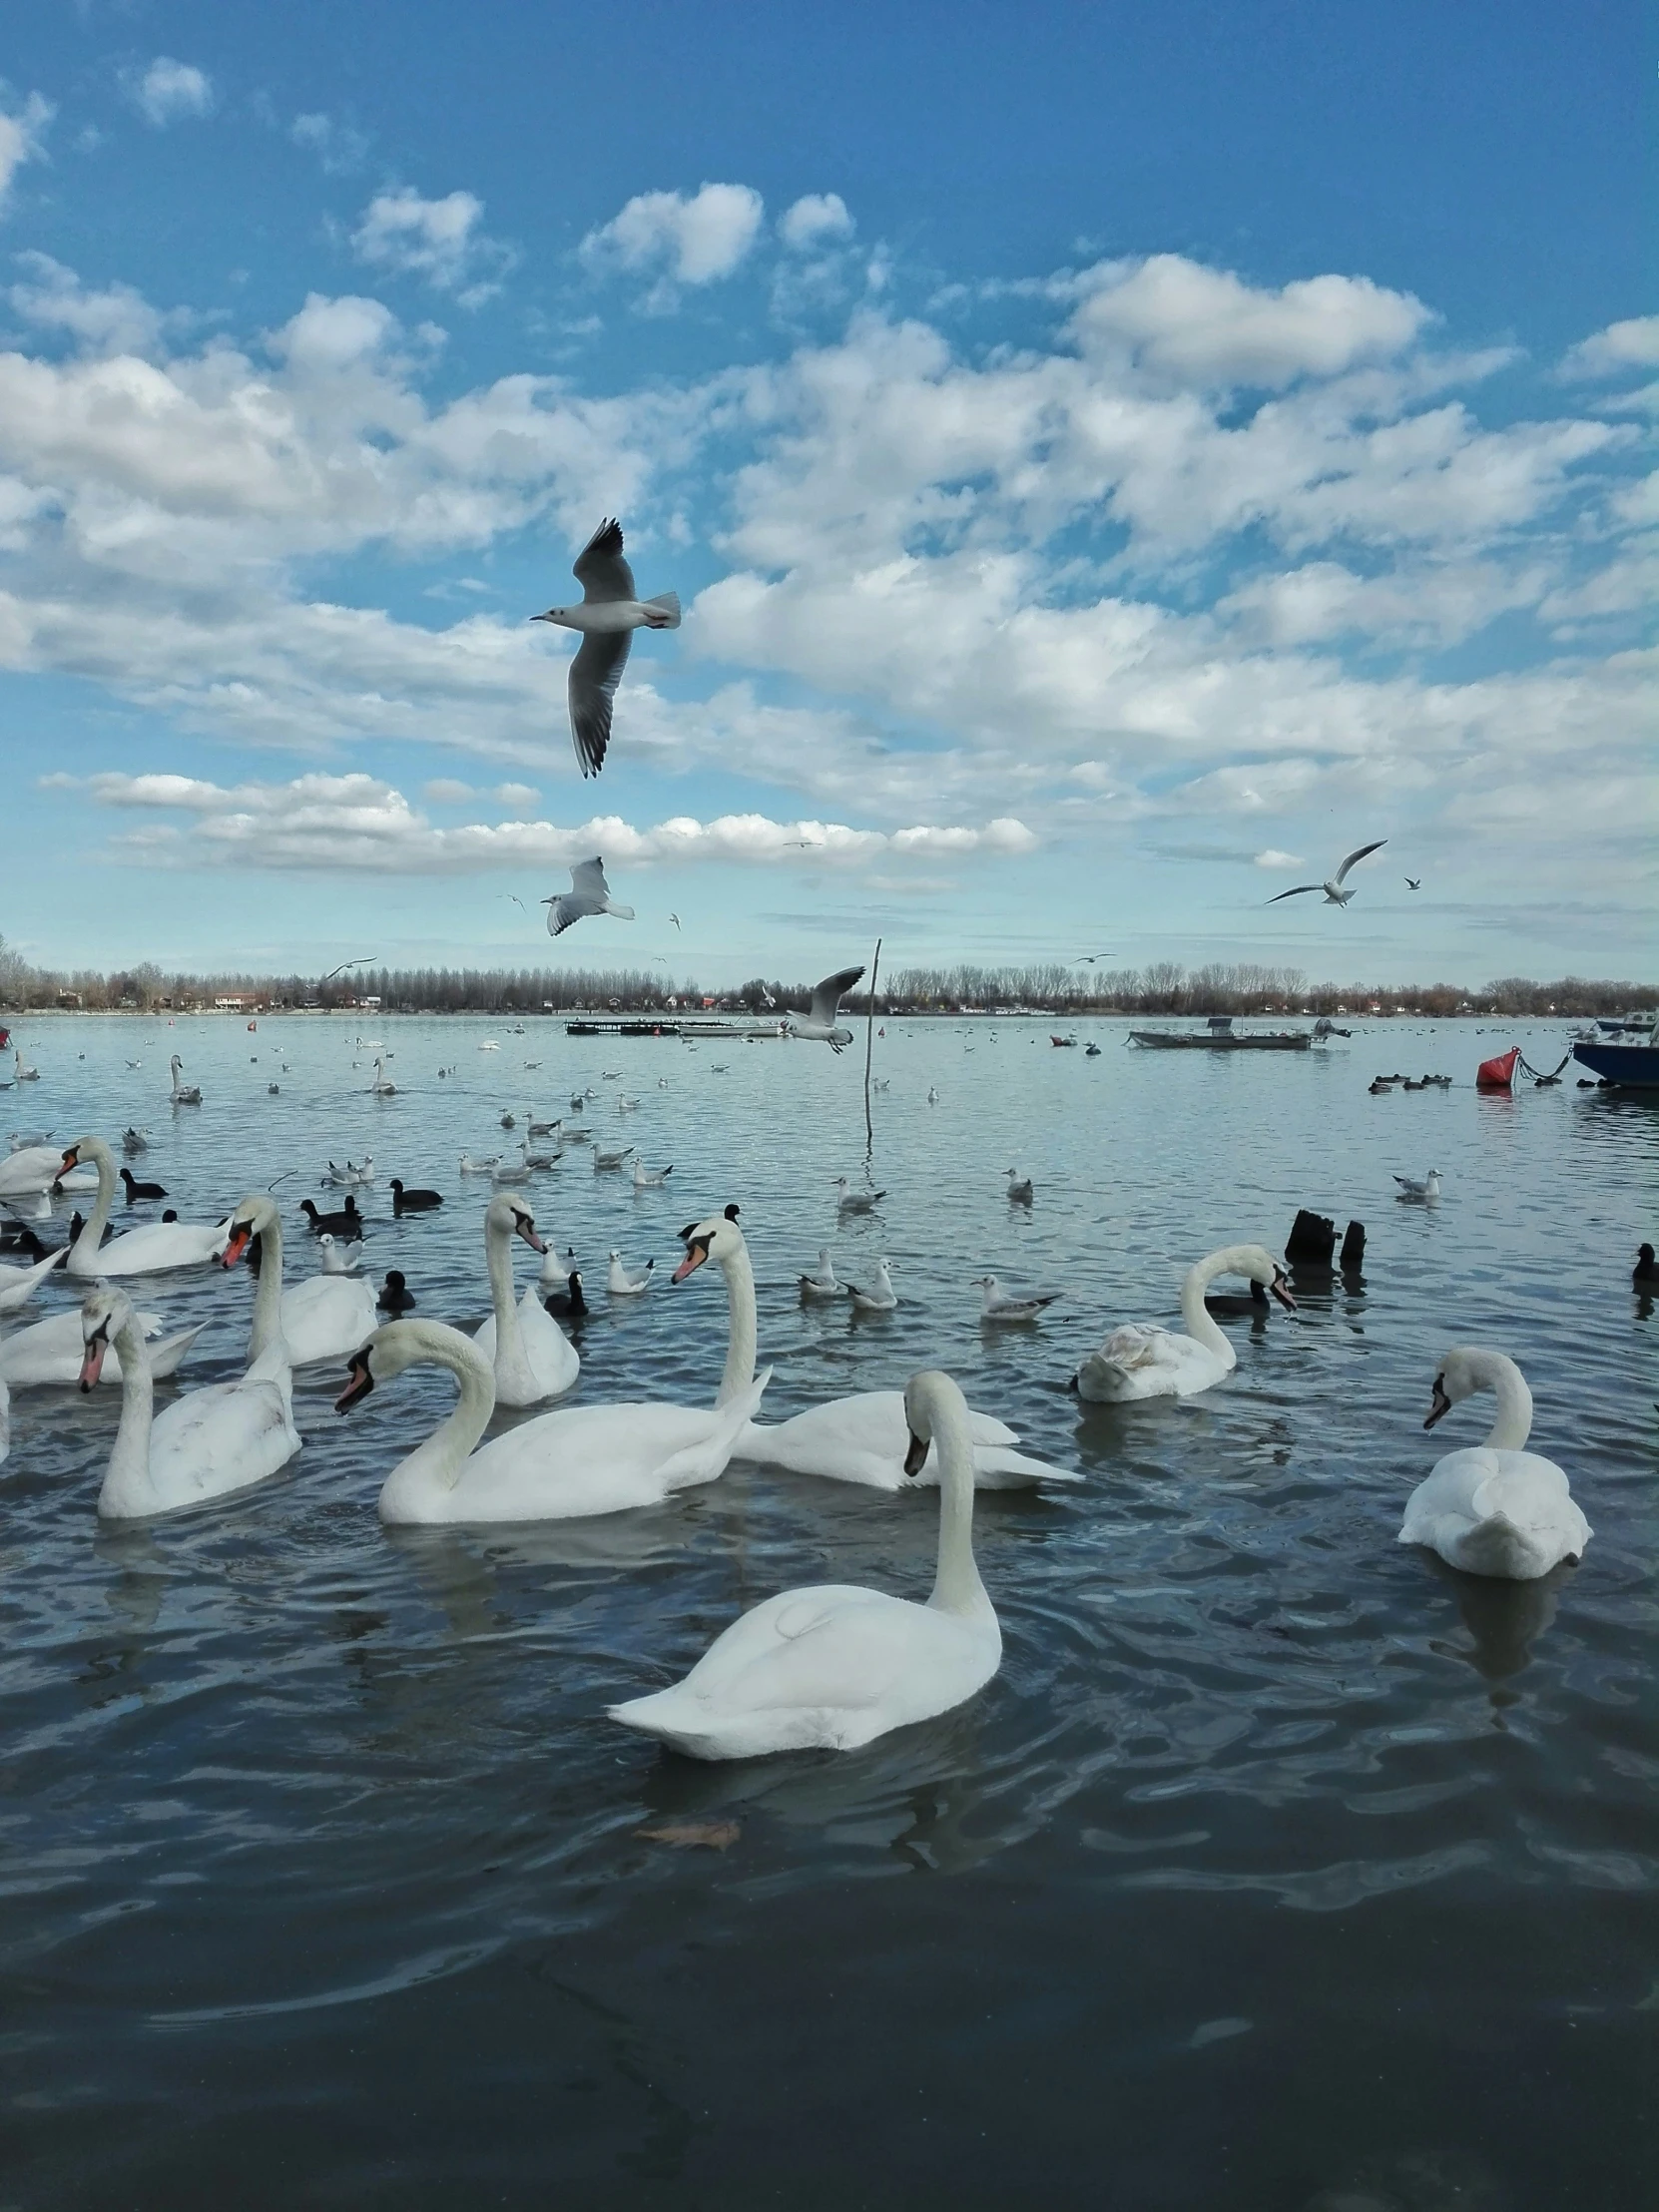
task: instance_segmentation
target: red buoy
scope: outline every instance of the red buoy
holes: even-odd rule
[[[1492,1091],[1511,1091],[1515,1068],[1521,1056],[1519,1047],[1515,1047],[1502,1055],[1479,1063],[1476,1076],[1476,1089]]]

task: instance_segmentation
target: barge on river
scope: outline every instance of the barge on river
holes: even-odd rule
[[[1631,1044],[1575,1042],[1572,1047],[1573,1057],[1605,1083],[1618,1086],[1659,1087],[1659,1044],[1653,1043],[1651,1031],[1647,1043]]]

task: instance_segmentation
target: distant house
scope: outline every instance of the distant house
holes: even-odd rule
[[[59,1010],[78,1011],[85,1007],[82,993],[71,991],[60,991],[56,996],[56,1005]]]

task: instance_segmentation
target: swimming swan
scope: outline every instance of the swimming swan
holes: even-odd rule
[[[438,1365],[456,1376],[460,1402],[432,1435],[390,1473],[379,1494],[378,1515],[386,1525],[511,1523],[601,1515],[658,1503],[677,1490],[714,1479],[726,1469],[733,1439],[759,1402],[769,1377],[763,1376],[748,1394],[721,1411],[639,1402],[567,1409],[540,1414],[480,1446],[496,1398],[491,1369],[475,1342],[440,1324],[404,1320],[386,1324],[352,1357],[350,1381],[335,1404],[341,1414],[362,1401],[376,1384],[419,1363]]]
[[[939,1482],[938,1453],[930,1449],[918,1474],[906,1477],[904,1463],[909,1440],[901,1391],[892,1389],[836,1397],[775,1425],[746,1424],[733,1447],[732,1457],[890,1491]],[[729,1305],[729,1346],[716,1405],[724,1408],[753,1385],[758,1335],[754,1271],[737,1222],[737,1207],[681,1231],[688,1252],[671,1280],[679,1285],[712,1257],[725,1275]],[[1081,1477],[1015,1451],[1016,1432],[1002,1422],[970,1408],[967,1414],[977,1488],[1018,1488],[1051,1481],[1074,1482]]]
[[[267,1194],[246,1197],[231,1217],[229,1242],[220,1265],[229,1271],[242,1259],[255,1235],[261,1239],[262,1263],[254,1303],[248,1358],[255,1363],[277,1342],[284,1344],[291,1368],[341,1362],[371,1335],[378,1322],[373,1292],[367,1283],[353,1276],[325,1272],[284,1289],[282,1285],[283,1245],[277,1208]]]
[[[1000,1628],[974,1561],[971,1537],[974,1473],[967,1409],[960,1390],[947,1375],[932,1370],[913,1377],[902,1397],[908,1433],[905,1468],[919,1468],[930,1442],[943,1461],[937,1570],[932,1591],[924,1605],[858,1586],[828,1585],[783,1592],[745,1614],[721,1635],[682,1681],[663,1691],[610,1708],[610,1718],[705,1760],[745,1758],[801,1749],[854,1749],[890,1731],[959,1707],[997,1673],[1001,1656]]]
[[[1592,1532],[1558,1464],[1524,1449],[1530,1430],[1533,1399],[1515,1362],[1494,1351],[1460,1346],[1446,1353],[1434,1381],[1432,1406],[1423,1427],[1432,1427],[1453,1405],[1482,1388],[1494,1391],[1497,1415],[1482,1446],[1461,1448],[1442,1457],[1409,1497],[1397,1541],[1428,1546],[1450,1565],[1474,1574],[1523,1581],[1543,1576],[1562,1559],[1576,1561]]]
[[[72,1278],[107,1279],[199,1266],[219,1257],[226,1248],[229,1231],[228,1221],[213,1226],[163,1222],[146,1225],[102,1244],[116,1196],[117,1172],[113,1154],[101,1138],[83,1138],[61,1154],[65,1172],[90,1161],[98,1169],[98,1195],[90,1218],[69,1251],[65,1269]]]
[[[291,1378],[284,1348],[278,1340],[238,1382],[212,1385],[179,1398],[157,1415],[153,1414],[153,1378],[140,1323],[123,1290],[101,1281],[88,1292],[79,1317],[86,1350],[79,1384],[88,1391],[98,1381],[112,1342],[121,1354],[123,1411],[97,1506],[100,1517],[120,1519],[147,1517],[191,1508],[247,1489],[278,1471],[302,1447],[291,1414]]]
[[[1128,1325],[1111,1332],[1098,1352],[1088,1355],[1075,1372],[1074,1385],[1082,1399],[1093,1402],[1114,1402],[1170,1395],[1187,1396],[1210,1388],[1237,1365],[1234,1350],[1204,1306],[1204,1294],[1210,1283],[1222,1275],[1241,1275],[1263,1284],[1288,1311],[1296,1311],[1285,1270],[1262,1245],[1247,1244],[1220,1249],[1190,1269],[1182,1285],[1181,1308],[1187,1334],[1172,1333],[1157,1325]]]
[[[0,1338],[0,1378],[14,1389],[38,1386],[74,1386],[81,1379],[84,1349],[79,1310],[69,1310]],[[160,1317],[146,1312],[136,1318],[147,1343],[150,1372],[154,1381],[173,1377],[207,1325],[199,1324],[164,1340],[159,1338],[163,1325]],[[121,1362],[113,1349],[104,1362],[101,1380],[115,1384],[122,1381]]]
[[[542,1306],[535,1281],[527,1285],[521,1301],[515,1307],[511,1254],[511,1239],[519,1236],[540,1256],[548,1252],[528,1209],[508,1192],[493,1198],[485,1215],[485,1241],[493,1311],[473,1338],[494,1372],[495,1403],[515,1407],[535,1404],[569,1390],[579,1378],[580,1362],[574,1347]]]

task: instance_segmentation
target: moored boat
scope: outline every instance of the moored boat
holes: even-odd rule
[[[1208,1016],[1206,1028],[1197,1031],[1137,1030],[1130,1031],[1130,1041],[1143,1048],[1221,1051],[1255,1050],[1304,1051],[1311,1049],[1314,1034],[1309,1031],[1281,1031],[1247,1032],[1234,1030],[1231,1015]]]
[[[1572,1056],[1605,1083],[1624,1086],[1659,1087],[1659,1046],[1651,1041],[1639,1044],[1623,1044],[1574,1042]]]

